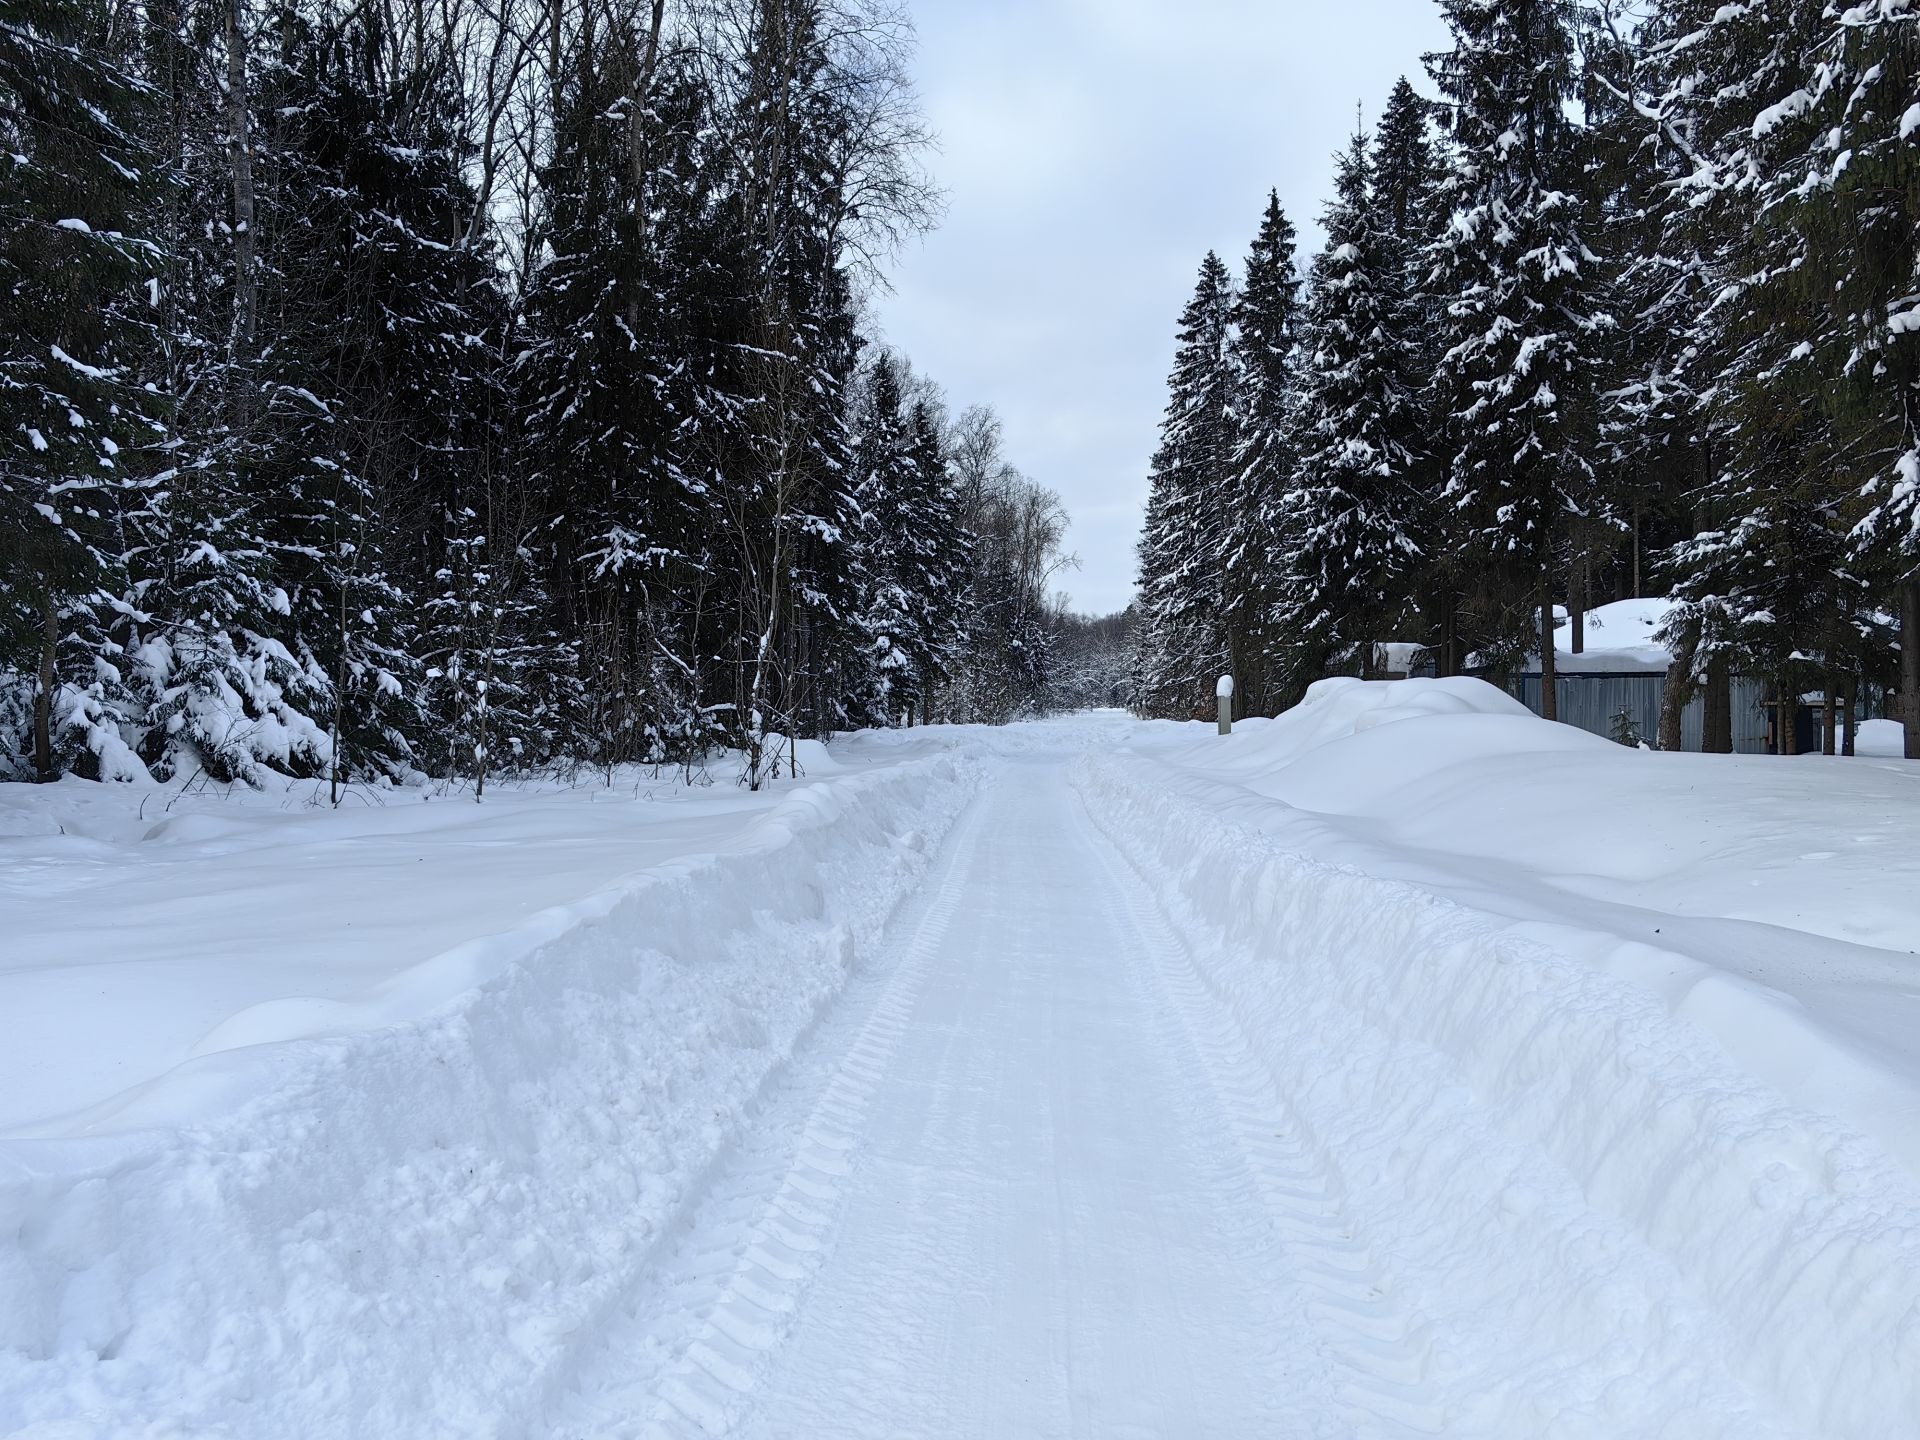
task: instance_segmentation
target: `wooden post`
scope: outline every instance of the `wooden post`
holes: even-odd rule
[[[1216,681],[1216,692],[1218,715],[1218,733],[1223,736],[1230,735],[1232,729],[1234,682],[1232,675],[1223,675]]]

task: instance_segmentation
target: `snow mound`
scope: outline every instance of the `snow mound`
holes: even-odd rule
[[[49,1126],[44,1138],[0,1138],[0,1329],[0,1435],[478,1437],[535,1433],[544,1393],[579,1334],[598,1327],[667,1236],[815,1020],[867,956],[971,793],[977,771],[964,759],[934,755],[791,790],[719,850],[685,854],[595,896],[398,972],[349,1000],[286,996],[225,1016],[190,1060],[112,1103],[85,1126]]]
[[[1869,719],[1862,722],[1857,733],[1856,747],[1858,755],[1864,757],[1903,758],[1905,754],[1904,726],[1898,721],[1887,719]]]
[[[1607,744],[1579,731],[1542,722],[1522,704],[1483,680],[1462,678],[1369,682],[1337,677],[1314,684],[1301,704],[1277,717],[1242,722],[1228,740],[1197,739],[1197,727],[1178,732],[1187,747],[1166,750],[1218,776],[1231,777],[1265,795],[1308,809],[1389,806],[1442,762],[1467,758],[1586,749]]]
[[[1371,682],[1341,677],[1316,682],[1301,703],[1260,729],[1270,760],[1289,754],[1295,756],[1343,738],[1403,722],[1437,716],[1497,716],[1532,720],[1536,718],[1521,702],[1491,684],[1470,677]]]
[[[1609,810],[1615,781],[1638,771],[1625,803],[1681,788],[1721,757],[1660,757],[1612,747],[1530,757],[1563,788],[1541,799],[1482,765],[1483,795],[1459,792],[1423,821],[1506,864],[1454,864],[1447,849],[1412,853],[1377,815],[1306,814],[1237,782],[1227,740],[1175,749],[1084,759],[1078,777],[1093,817],[1202,941],[1194,953],[1208,988],[1232,1012],[1406,1309],[1448,1400],[1446,1434],[1745,1437],[1790,1434],[1868,1440],[1909,1433],[1920,1408],[1920,1184],[1889,1153],[1920,1132],[1920,1109],[1870,1051],[1815,1027],[1800,1001],[1695,956],[1815,950],[1825,979],[1859,981],[1859,999],[1891,1010],[1919,972],[1904,954],[1871,974],[1859,953],[1733,921],[1585,909],[1524,865],[1535,830],[1503,828],[1512,813],[1551,812],[1574,848],[1593,810]],[[1439,715],[1383,728],[1407,752],[1432,746],[1442,772],[1461,724],[1508,726],[1507,716]],[[1731,1408],[1710,1377],[1722,1366],[1765,1403],[1767,1413]],[[1749,792],[1731,815],[1765,816],[1772,798],[1738,771]],[[1295,756],[1290,776],[1353,744],[1352,737]]]

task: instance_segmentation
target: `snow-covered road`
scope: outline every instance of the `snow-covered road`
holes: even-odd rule
[[[663,1276],[651,1275],[544,1422],[546,1433],[569,1437],[736,1435],[761,1440],[845,1437],[1181,1437],[1613,1434],[1657,1415],[1667,1434],[1785,1435],[1718,1365],[1710,1319],[1673,1294],[1701,1352],[1682,1372],[1638,1378],[1624,1407],[1585,1409],[1597,1357],[1514,1341],[1512,1374],[1472,1376],[1473,1402],[1448,1383],[1452,1355],[1486,1344],[1487,1334],[1449,1336],[1409,1312],[1328,1167],[1294,1126],[1285,1097],[1204,981],[1193,951],[1139,875],[1091,821],[1064,756],[1001,762],[943,849],[919,895],[894,921],[880,963],[816,1035],[679,1240]],[[1476,1242],[1465,1224],[1411,1264],[1446,1269]],[[1618,1306],[1620,1296],[1568,1292],[1562,1306]],[[1526,1323],[1520,1313],[1475,1317],[1483,1332]],[[1596,1217],[1574,1211],[1569,1229],[1593,1229]]]
[[[1338,1222],[1308,1187],[1293,1211],[1276,1210],[1260,1179],[1287,1159],[1283,1136],[1241,1133],[1181,1026],[1222,1021],[1174,997],[1152,953],[1166,933],[1142,922],[1111,848],[1088,825],[1058,763],[1024,762],[998,773],[950,841],[922,894],[896,924],[884,980],[819,1037],[793,1086],[808,1098],[768,1116],[682,1247],[670,1311],[653,1302],[607,1344],[560,1435],[738,1434],[764,1437],[1308,1435],[1322,1431],[1330,1393],[1320,1344],[1304,1322],[1278,1236],[1325,1241]],[[1348,1298],[1369,1302],[1364,1276],[1354,1276]]]

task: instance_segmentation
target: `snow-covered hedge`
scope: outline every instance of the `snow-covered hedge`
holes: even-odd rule
[[[970,793],[975,774],[964,760],[941,757],[829,780],[794,793],[762,821],[744,850],[681,861],[635,880],[622,897],[547,926],[548,942],[424,1021],[275,1047],[272,1089],[212,1122],[83,1140],[0,1140],[0,1434],[135,1436],[469,1437],[537,1432],[541,1394],[570,1345],[617,1301],[800,1038],[870,950]],[[244,1049],[210,1057],[160,1082],[176,1091],[221,1087],[227,1068],[261,1061]]]

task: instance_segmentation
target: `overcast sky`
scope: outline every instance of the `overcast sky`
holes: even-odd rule
[[[1318,238],[1318,214],[1331,184],[1332,154],[1351,133],[1357,102],[1370,126],[1401,72],[1428,91],[1419,57],[1447,40],[1434,0],[912,0],[921,42],[917,68],[922,97],[942,147],[931,163],[950,205],[940,231],[910,246],[892,272],[895,292],[878,303],[886,338],[945,388],[954,407],[988,402],[1004,417],[1012,462],[1061,494],[1074,520],[1069,542],[1082,567],[1060,581],[1077,608],[1099,614],[1123,607],[1132,593],[1134,550],[1177,319],[1207,248],[1216,248],[1237,273],[1271,188],[1303,232],[1303,267]]]

